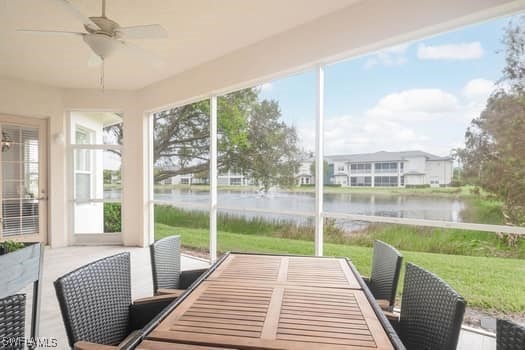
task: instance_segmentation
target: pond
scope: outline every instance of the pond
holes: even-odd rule
[[[458,198],[427,195],[380,194],[374,193],[324,193],[324,212],[345,213],[380,216],[462,222],[462,212],[468,205],[466,201]],[[274,191],[264,194],[251,190],[220,190],[218,194],[219,207],[232,207],[248,209],[271,210],[275,214],[255,213],[246,211],[220,210],[231,214],[252,217],[258,216],[273,219],[291,220],[295,222],[304,222],[308,220],[303,216],[293,216],[282,214],[283,211],[290,212],[313,213],[315,206],[315,193],[307,192],[296,192]],[[155,189],[154,199],[159,200],[179,203],[187,203],[191,209],[191,204],[207,205],[209,198],[209,192],[200,190],[180,189]],[[346,220],[337,220],[338,224],[351,230],[362,228],[365,223]],[[116,193],[107,192],[106,197],[113,197]]]

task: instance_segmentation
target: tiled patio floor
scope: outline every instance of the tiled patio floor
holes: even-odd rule
[[[131,255],[131,262],[132,274],[131,278],[132,292],[132,300],[152,295],[152,282],[149,252],[149,248],[132,248],[116,246],[96,246],[84,247],[80,246],[54,249],[46,248],[44,258],[44,263],[40,329],[40,337],[55,337],[58,341],[58,349],[68,349],[67,338],[58,305],[53,283],[56,279],[64,274],[90,262],[104,257],[124,251],[129,251]],[[183,256],[182,263],[182,269],[191,269],[208,267],[207,263],[201,260]],[[27,291],[29,298],[30,291]]]
[[[89,262],[123,251],[131,252],[132,276],[132,298],[135,299],[152,295],[152,282],[149,255],[149,248],[131,248],[115,246],[91,246],[89,247],[73,247],[54,249],[47,248],[45,252],[43,278],[42,301],[40,328],[40,337],[55,337],[58,341],[58,349],[68,349],[67,339],[52,282],[62,275]],[[458,349],[465,350],[475,349],[484,350],[496,349],[494,338],[489,337],[466,331],[461,332]],[[199,259],[183,256],[182,269],[190,269],[207,267],[207,263]],[[28,300],[30,300],[30,290],[28,290]]]

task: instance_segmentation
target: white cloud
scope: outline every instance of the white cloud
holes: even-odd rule
[[[424,44],[420,44],[418,48],[417,55],[418,59],[435,60],[472,60],[481,58],[484,52],[480,42],[472,42],[468,43],[452,44],[428,46]]]
[[[463,118],[470,121],[471,119],[479,117],[480,114],[486,106],[487,99],[497,86],[491,81],[486,79],[479,78],[477,79],[473,79],[466,83],[461,92],[463,96],[463,103],[464,107],[462,113]]]
[[[400,150],[407,147],[417,149],[421,148],[421,143],[427,139],[426,136],[417,133],[408,126],[397,122],[385,120],[377,120],[347,115],[330,118],[325,119],[325,131],[324,135],[325,143],[325,154],[331,155],[338,154],[368,152],[378,150]],[[298,129],[299,138],[302,142],[302,146],[306,149],[310,149],[314,143],[315,131],[314,123],[309,123]]]
[[[493,81],[481,78],[477,78],[479,79],[474,79],[469,81],[463,88],[462,93],[466,98],[471,99],[482,99],[486,100],[489,96],[495,89],[495,85]]]
[[[478,116],[485,106],[488,97],[494,86],[493,82],[486,79],[479,78],[468,81],[459,92],[455,94],[439,89],[411,89],[388,94],[379,99],[376,104],[359,115],[327,116],[324,123],[325,154],[329,155],[350,153],[373,152],[382,150],[393,151],[412,149],[418,149],[440,155],[448,155],[451,149],[461,144],[463,140],[463,134],[470,120]],[[299,139],[305,149],[310,150],[315,143],[315,125],[313,121],[301,124],[298,128]]]
[[[401,65],[407,62],[405,55],[405,53],[409,46],[409,44],[403,44],[384,49],[373,55],[365,62],[364,66],[367,70],[377,65],[392,66]]]
[[[372,108],[367,113],[367,115],[378,119],[397,120],[397,121],[430,120],[446,116],[458,108],[458,100],[454,95],[439,89],[411,89],[386,95]]]

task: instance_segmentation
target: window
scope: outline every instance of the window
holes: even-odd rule
[[[351,186],[366,187],[370,187],[371,185],[371,177],[369,176],[360,176],[356,177],[352,177],[350,178],[351,184]]]
[[[210,99],[203,100],[162,111],[153,114],[153,181],[154,185],[152,202],[155,222],[155,239],[159,239],[174,233],[173,226],[192,229],[192,237],[199,241],[199,249],[208,253],[210,221],[209,208],[210,197],[209,176],[210,162],[209,158],[210,150]],[[226,188],[235,181],[227,171],[221,171],[218,175],[218,185],[222,188]],[[184,229],[180,233],[183,242],[188,240]]]
[[[451,65],[446,60],[420,58],[418,52],[421,44],[412,43],[348,61],[318,68],[320,86],[316,86],[315,74],[307,72],[256,87],[211,98],[217,102],[218,126],[218,151],[209,152],[210,100],[178,107],[174,115],[185,115],[190,122],[184,131],[199,137],[183,138],[197,142],[178,145],[155,161],[155,204],[179,200],[180,210],[174,211],[170,222],[167,212],[155,212],[157,224],[192,228],[191,238],[200,246],[209,236],[208,205],[217,193],[220,216],[212,227],[238,244],[246,233],[263,234],[254,224],[264,222],[264,235],[275,239],[284,237],[313,242],[312,221],[332,223],[341,235],[324,235],[325,241],[332,243],[354,230],[382,230],[384,225],[395,224],[409,225],[415,221],[423,226],[436,226],[435,222],[427,222],[423,220],[443,221],[442,229],[466,229],[472,220],[483,220],[482,224],[503,224],[504,218],[479,216],[469,199],[474,194],[450,189],[428,191],[431,176],[439,176],[439,184],[450,185],[455,174],[463,175],[461,169],[455,169],[452,161],[426,171],[425,162],[430,159],[444,159],[450,151],[450,145],[463,145],[465,131],[469,120],[479,115],[493,86],[493,79],[501,69],[504,62],[487,49],[477,62],[486,62],[479,66],[461,59]],[[314,179],[303,175],[312,174],[315,142],[320,134],[324,142],[324,182],[344,184],[342,163],[349,166],[347,181],[353,188],[333,188],[325,186],[322,213],[316,212],[315,201],[321,194],[312,188],[288,189],[294,185],[314,183]],[[210,193],[208,156],[210,152],[218,161],[218,171],[224,173],[238,168],[252,187],[233,190],[222,188]],[[169,174],[180,173],[182,168],[191,168],[194,175],[192,185],[160,189],[158,171],[163,170]],[[273,140],[287,133],[301,152],[293,164],[280,161],[293,158],[284,152],[293,148],[278,147]],[[316,129],[316,88],[325,92],[323,130]],[[155,147],[166,122],[162,119],[163,112],[155,116]],[[446,40],[424,39],[429,47],[457,42],[457,37],[450,36]],[[271,115],[275,123],[262,125],[253,122],[255,116],[266,122],[263,115]],[[361,225],[362,215],[370,215],[370,222],[382,225]],[[285,220],[289,229],[286,233],[275,230]],[[489,40],[477,38],[492,48],[497,40],[493,37]],[[297,134],[284,129],[282,125],[291,126],[298,125]],[[248,246],[250,241],[242,249],[256,250],[264,244]],[[271,252],[279,252],[284,246],[277,243]],[[159,239],[166,227],[158,226]],[[457,69],[457,74],[448,71],[452,65]],[[516,226],[511,229],[522,233],[524,229]],[[189,212],[189,208],[197,208],[201,213]],[[293,227],[305,223],[308,229]],[[441,109],[441,101],[451,105]],[[372,186],[392,188],[372,190]],[[510,228],[502,226],[505,232],[512,233]],[[462,182],[470,179],[458,175]],[[174,142],[182,138],[172,135]],[[423,67],[428,74],[420,75]],[[403,218],[390,221],[387,217]],[[485,226],[484,231],[495,230]],[[483,72],[489,66],[491,71]]]
[[[75,198],[79,201],[86,201],[90,199],[92,195],[91,188],[92,190],[92,162],[90,150],[86,149],[79,149],[75,151]],[[92,142],[94,131],[77,125],[75,131],[75,143],[84,145],[89,144]]]
[[[371,173],[371,164],[369,163],[354,163],[350,165],[351,171],[351,173]]]
[[[375,172],[397,172],[397,162],[389,162],[387,163],[375,163]]]
[[[388,187],[389,186],[397,186],[398,184],[398,180],[397,176],[375,176],[374,179],[374,186],[378,186],[379,187],[384,186]]]
[[[242,185],[242,179],[238,177],[234,177],[236,178],[230,178],[230,185],[234,186],[238,186]]]

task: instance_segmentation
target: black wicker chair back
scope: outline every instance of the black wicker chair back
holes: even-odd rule
[[[26,298],[25,294],[16,294],[0,299],[0,341],[9,342],[4,344],[5,348],[14,349],[23,349],[24,347],[23,337],[25,336],[25,312]],[[4,348],[1,345],[0,348]]]
[[[131,301],[130,266],[130,254],[126,252],[118,254],[93,262],[63,276],[54,283],[70,346],[80,340],[109,345],[119,344],[129,333],[130,306]]]
[[[150,252],[152,269],[154,293],[160,288],[176,289],[180,287],[181,265],[180,236],[170,236],[159,240],[150,245]]]
[[[445,350],[456,349],[466,304],[463,298],[445,282],[435,275],[415,265],[408,263],[406,269],[399,324],[399,335],[408,350]]]
[[[497,345],[497,350],[521,350],[525,349],[525,327],[519,325],[513,322],[507,320],[499,319],[497,321],[496,341]]]
[[[403,257],[395,248],[390,245],[378,240],[374,242],[372,269],[369,284],[369,288],[376,299],[381,299],[388,300],[392,308],[395,304],[395,300],[398,283],[401,267]]]

